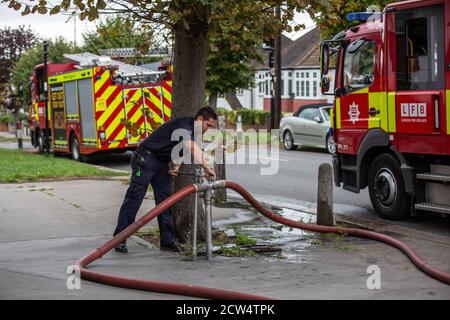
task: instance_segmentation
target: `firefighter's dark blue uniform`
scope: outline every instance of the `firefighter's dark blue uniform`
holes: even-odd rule
[[[120,210],[116,229],[113,234],[116,235],[133,223],[147,191],[149,184],[151,184],[154,194],[156,204],[159,204],[171,195],[171,178],[169,174],[169,163],[171,160],[172,149],[181,141],[172,141],[172,134],[175,129],[186,129],[189,133],[191,139],[193,140],[194,128],[194,123],[195,119],[192,117],[184,117],[182,118],[174,118],[163,124],[141,143],[131,158],[132,178],[124,200]],[[160,244],[162,247],[173,246],[175,243],[175,232],[173,222],[172,209],[168,209],[162,214],[158,216],[158,222],[160,233]]]

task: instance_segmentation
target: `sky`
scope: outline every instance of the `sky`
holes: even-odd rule
[[[31,14],[23,17],[20,12],[8,8],[6,3],[0,3],[0,30],[7,26],[16,27],[23,25],[29,27],[43,38],[55,39],[61,36],[67,40],[72,42],[76,39],[77,44],[82,44],[82,34],[83,32],[95,30],[95,22],[82,21],[78,20],[76,22],[76,33],[75,28],[74,19],[67,15],[58,14],[56,15],[49,15]],[[314,24],[307,14],[301,13],[297,13],[295,16],[295,21],[306,25],[306,29],[298,32],[293,32],[286,35],[294,40],[296,39],[312,28]],[[71,19],[67,22],[70,17]]]

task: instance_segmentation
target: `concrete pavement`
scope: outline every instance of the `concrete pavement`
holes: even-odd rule
[[[265,257],[230,258],[216,257],[210,262],[200,259],[196,262],[186,261],[180,255],[147,248],[129,240],[130,253],[123,256],[112,251],[92,265],[91,269],[138,278],[178,282],[233,290],[285,299],[450,299],[450,287],[426,276],[412,265],[407,258],[394,249],[382,244],[367,240],[347,238],[343,240],[350,250],[329,245],[302,246],[307,239],[301,237],[289,245],[298,248],[296,261]],[[110,239],[127,185],[120,181],[75,180],[71,181],[13,184],[0,184],[0,299],[187,299],[180,296],[143,292],[106,286],[82,280],[81,290],[67,290],[65,269],[79,258]],[[422,235],[402,236],[417,252],[438,268],[450,272],[450,235],[434,238],[431,233],[424,240]],[[369,275],[366,271],[369,265],[378,265],[381,270],[381,290],[367,290],[366,282]],[[237,209],[222,209],[215,219],[225,219],[235,214]],[[154,205],[150,196],[142,206],[139,215],[146,213]],[[152,226],[156,226],[156,221],[151,221]]]

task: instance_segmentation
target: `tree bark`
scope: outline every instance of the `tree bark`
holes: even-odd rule
[[[238,110],[243,108],[242,105],[234,92],[233,93],[229,93],[225,94],[225,97],[227,101],[230,105],[230,107],[234,110]]]
[[[209,96],[209,100],[208,103],[211,108],[216,109],[217,109],[217,105],[218,95],[217,93],[214,93]]]
[[[210,9],[206,6],[197,3],[190,6],[196,6],[194,9],[195,15],[184,18],[177,23],[174,28],[175,40],[172,109],[173,117],[193,116],[196,110],[204,105],[204,94],[205,90],[207,57],[209,48],[209,25],[207,21],[210,14]],[[175,229],[178,241],[185,243],[191,240],[192,228],[191,223],[194,211],[194,202],[195,196],[193,195],[176,204],[173,208],[174,220]],[[187,176],[180,176],[173,179],[173,191],[176,192],[188,184],[194,183],[194,178]],[[199,239],[201,240],[205,232],[203,220],[204,216],[204,212],[201,201],[199,201]],[[195,172],[195,165],[183,165],[182,170],[193,173]],[[181,3],[180,6],[189,6],[189,4]],[[184,7],[176,9],[182,11]]]

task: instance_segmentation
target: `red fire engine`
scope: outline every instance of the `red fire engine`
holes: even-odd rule
[[[337,35],[332,39],[323,41],[321,46],[322,92],[328,92],[331,81],[329,66],[330,61],[336,62],[332,132],[338,150],[333,156],[333,163],[335,184],[356,193],[367,187],[375,211],[382,217],[390,219],[400,219],[418,211],[429,211],[450,215],[450,2],[446,0],[415,0],[389,4],[382,13],[372,12],[350,13],[348,19],[365,22]]]
[[[43,152],[45,148],[45,138],[47,132],[49,137],[49,147],[56,153],[71,153],[73,160],[82,161],[85,155],[101,152],[120,152],[135,149],[139,140],[145,138],[157,127],[171,117],[171,94],[172,90],[171,71],[153,71],[88,53],[64,55],[70,63],[64,64],[47,64],[47,78],[45,78],[44,65],[35,66],[32,81],[32,105],[30,109],[30,123],[32,144]],[[45,88],[48,84],[48,107],[45,106]],[[44,115],[47,108],[47,123]]]

